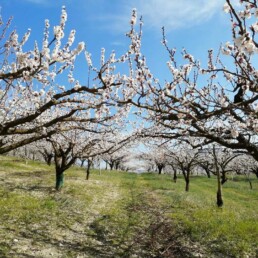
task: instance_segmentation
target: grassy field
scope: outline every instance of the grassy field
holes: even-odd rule
[[[258,257],[258,179],[252,178],[253,189],[251,190],[247,181],[239,177],[230,180],[223,186],[224,207],[217,209],[216,204],[216,178],[196,177],[191,178],[189,193],[184,192],[184,182],[181,177],[175,184],[169,175],[143,174],[103,171],[93,171],[89,181],[85,181],[85,171],[80,168],[74,167],[66,172],[64,189],[60,192],[54,191],[54,168],[38,162],[20,160],[12,157],[1,156],[0,164],[0,257],[95,257],[205,257]]]

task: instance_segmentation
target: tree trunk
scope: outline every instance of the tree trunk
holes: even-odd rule
[[[222,207],[223,205],[222,187],[221,179],[220,174],[220,173],[217,163],[217,159],[215,159],[215,164],[217,176],[217,205],[218,207]]]
[[[220,181],[218,184],[217,197],[217,205],[218,207],[222,207],[223,205],[222,189],[221,186]]]
[[[81,167],[83,167],[85,160],[86,159],[82,159],[81,162]]]
[[[189,191],[190,177],[190,171],[182,167],[182,171],[185,181],[185,191],[188,192]]]
[[[185,179],[186,184],[185,187],[185,191],[188,192],[189,191],[189,187],[190,181],[188,177]]]
[[[115,165],[115,170],[118,170],[119,168],[120,162],[119,161],[115,162],[115,163],[114,167]]]
[[[258,168],[254,168],[250,170],[252,171],[251,172],[256,175],[257,179],[258,177]]]
[[[51,163],[53,156],[52,154],[48,154],[47,156],[47,160],[46,160],[48,165],[49,165],[50,167]]]
[[[217,158],[215,147],[215,145],[213,145],[213,153],[215,169],[216,174],[217,178],[217,206],[222,208],[223,204],[222,187],[220,171],[219,168]]]
[[[253,189],[251,180],[249,180],[250,189],[252,190]]]
[[[163,166],[157,166],[158,170],[158,174],[161,174],[162,172]]]
[[[55,189],[58,191],[60,191],[62,188],[64,184],[64,171],[60,170],[56,170],[56,185]]]
[[[90,169],[91,168],[87,167],[86,176],[86,180],[89,180],[90,173]]]
[[[175,169],[174,172],[173,179],[176,184],[177,181],[177,171]]]
[[[249,182],[250,189],[252,190],[253,188],[251,180],[249,176],[250,175],[245,173],[247,181]]]
[[[89,180],[90,172],[90,168],[92,164],[92,162],[88,160],[87,168],[86,173],[86,180]]]
[[[205,169],[205,171],[207,175],[208,178],[211,178],[210,171],[207,169]]]
[[[229,179],[226,177],[226,173],[224,172],[222,172],[221,179],[221,183],[222,185]]]
[[[217,171],[217,187],[218,185],[217,194],[217,205],[218,207],[222,207],[223,205],[222,189],[222,185],[220,175],[220,173],[221,172]],[[216,168],[217,170],[217,165]]]

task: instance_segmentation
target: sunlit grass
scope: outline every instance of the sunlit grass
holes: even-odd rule
[[[73,167],[65,172],[65,184],[62,192],[55,192],[54,187],[55,174],[53,166],[48,166],[39,162],[19,160],[13,157],[1,156],[0,161],[0,221],[4,223],[0,227],[0,257],[16,257],[20,248],[31,255],[37,257],[29,248],[31,241],[37,250],[52,248],[55,255],[65,255],[69,257],[75,257],[86,253],[90,257],[106,256],[125,257],[136,254],[140,257],[154,257],[164,251],[161,245],[170,245],[169,234],[176,234],[171,237],[177,240],[177,245],[185,246],[191,250],[190,240],[196,244],[205,257],[243,257],[247,254],[251,257],[258,257],[258,182],[257,178],[252,178],[253,189],[251,189],[247,180],[243,177],[230,178],[223,186],[223,194],[224,204],[223,208],[216,208],[216,178],[199,177],[191,177],[189,193],[184,191],[184,180],[180,175],[176,184],[170,175],[144,174],[127,173],[118,171],[92,170],[89,181],[85,180],[85,168]],[[20,242],[14,244],[15,239]]]
[[[255,178],[252,179],[253,189],[250,189],[249,184],[245,178],[241,177],[236,178],[225,183],[223,187],[224,208],[220,209],[216,207],[216,178],[209,179],[205,177],[192,177],[190,184],[190,192],[186,193],[184,190],[184,181],[181,177],[176,184],[170,181],[168,176],[161,177],[157,175],[150,175],[147,179],[146,185],[151,188],[168,203],[170,202],[172,206],[172,217],[175,224],[195,241],[199,242],[208,247],[211,252],[218,255],[223,255],[226,257],[243,257],[248,253],[253,257],[257,257],[258,235],[258,180]],[[142,175],[145,178],[149,175]],[[166,182],[163,181],[166,177]]]

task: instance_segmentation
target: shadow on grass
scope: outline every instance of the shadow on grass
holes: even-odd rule
[[[18,190],[20,190],[28,192],[32,191],[41,192],[42,194],[46,194],[53,193],[54,190],[52,186],[44,186],[43,184],[45,180],[49,178],[49,173],[45,171],[33,171],[29,172],[19,172],[11,173],[0,179],[0,185],[3,185],[6,190],[10,192]]]
[[[168,208],[160,207],[157,201],[149,196],[149,193],[134,194],[134,185],[131,185],[132,191],[129,200],[125,199],[119,210],[114,213],[107,211],[94,218],[88,222],[82,219],[78,224],[80,228],[73,228],[73,224],[79,219],[72,209],[73,206],[65,202],[61,203],[62,199],[58,200],[60,213],[66,213],[68,223],[61,220],[64,216],[51,221],[51,217],[52,213],[48,213],[45,219],[49,220],[49,227],[44,227],[44,223],[42,224],[36,220],[34,224],[30,225],[31,221],[25,221],[22,228],[15,229],[14,235],[20,240],[16,245],[11,242],[0,250],[0,257],[22,257],[26,258],[43,257],[99,257],[112,258],[116,257],[129,258],[134,256],[146,258],[157,257],[182,258],[193,257],[191,254],[196,251],[182,244],[182,236],[177,233],[166,213],[171,207]],[[41,186],[42,184],[49,175],[46,171],[33,171],[31,172],[17,172],[5,177],[3,184],[8,191],[20,190],[28,192],[33,192],[37,191],[41,194],[47,194],[53,191],[52,187]],[[53,250],[53,255],[49,253],[42,255],[38,255],[43,250]],[[22,177],[24,184],[15,181],[16,176],[18,178]],[[59,230],[64,231],[63,235],[58,235]],[[0,246],[5,243],[2,239]],[[58,216],[57,213],[52,216]],[[32,255],[35,251],[36,255]]]
[[[21,232],[19,237],[23,239],[32,240],[39,246],[49,247],[55,250],[55,254],[54,257],[77,257],[78,255],[81,257],[101,257],[110,258],[119,257],[123,258],[138,257],[154,257],[158,258],[167,257],[171,258],[175,257],[180,258],[193,257],[190,251],[182,247],[175,233],[171,231],[171,225],[166,222],[154,223],[150,223],[147,227],[136,230],[133,234],[126,234],[129,232],[122,232],[124,235],[123,239],[116,239],[116,231],[110,233],[107,225],[108,225],[112,219],[104,215],[91,223],[90,228],[93,233],[81,233],[81,240],[69,240],[65,239],[59,240],[51,237],[45,232],[39,232],[36,230],[28,230],[25,232]],[[37,257],[19,249],[17,250],[12,250],[11,254],[15,257]],[[43,258],[48,256],[39,256]],[[117,234],[120,235],[121,231]],[[120,231],[119,228],[116,229]]]
[[[118,214],[101,214],[89,223],[80,223],[80,228],[76,229],[71,225],[60,224],[55,226],[55,229],[64,228],[65,234],[61,238],[56,236],[51,229],[36,229],[29,225],[24,228],[18,233],[17,238],[27,243],[29,247],[34,246],[38,251],[51,249],[53,252],[53,257],[101,257],[110,258],[119,257],[124,258],[137,257],[174,258],[172,257],[182,258],[193,257],[192,253],[197,251],[190,247],[183,246],[182,240],[182,236],[175,231],[173,224],[166,215],[169,208],[163,208],[157,207],[155,203],[149,204],[150,202],[142,203],[143,200],[135,200],[135,201],[125,205],[121,219]],[[51,257],[46,254],[44,256],[34,256],[25,249],[12,247],[8,254],[12,257]]]
[[[10,174],[11,177],[20,177],[18,178],[22,177],[23,179],[23,177],[32,178],[41,178],[45,176],[49,176],[49,172],[47,171],[31,171],[29,172],[15,172]]]
[[[122,224],[116,221],[118,219],[108,215],[104,215],[96,219],[90,224],[90,228],[92,231],[92,235],[100,244],[101,250],[99,250],[93,246],[91,248],[92,254],[98,257],[122,257],[127,258],[135,256],[136,257],[167,257],[174,258],[172,257],[182,258],[193,257],[192,252],[199,252],[199,251],[188,246],[183,246],[182,241],[182,236],[177,233],[174,228],[172,223],[165,214],[169,210],[165,208],[156,207],[155,203],[150,204],[148,203],[141,203],[144,199],[139,202],[134,201],[125,207],[126,218]]]

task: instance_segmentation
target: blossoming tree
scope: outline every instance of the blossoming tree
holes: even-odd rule
[[[85,159],[90,160],[98,156],[104,155],[106,153],[112,153],[117,151],[130,141],[131,135],[125,135],[122,137],[118,138],[118,129],[112,124],[108,124],[108,119],[103,119],[101,126],[99,121],[93,122],[93,121],[81,123],[70,122],[69,130],[60,132],[48,137],[37,144],[40,148],[44,145],[44,149],[51,150],[50,153],[53,153],[53,158],[55,167],[56,181],[55,189],[60,191],[63,186],[64,182],[64,172],[70,168],[79,159]]]
[[[232,39],[219,48],[219,52],[216,56],[213,50],[208,50],[208,65],[204,66],[183,48],[180,58],[175,49],[169,49],[164,30],[162,42],[169,55],[168,67],[173,78],[163,84],[150,72],[145,58],[141,53],[140,45],[141,31],[137,33],[133,29],[130,35],[132,42],[132,49],[137,53],[135,63],[137,68],[136,79],[131,83],[130,87],[134,93],[132,98],[127,96],[119,103],[130,103],[140,108],[138,114],[153,125],[152,135],[156,137],[175,138],[181,135],[185,137],[203,137],[203,144],[216,142],[228,148],[245,150],[258,161],[258,146],[256,140],[258,128],[257,112],[258,104],[257,86],[258,70],[255,58],[258,53],[258,45],[257,40],[258,24],[256,20],[258,13],[257,1],[241,0],[239,5],[234,6],[230,0],[226,0],[224,11],[230,16]],[[182,65],[178,64],[181,58]],[[148,136],[152,136],[150,130]]]
[[[29,38],[31,31],[29,29],[21,40],[15,30],[11,32],[9,37],[6,36],[8,28],[11,23],[11,19],[5,24],[1,23],[2,29],[1,39],[2,45],[1,53],[0,86],[0,119],[1,123],[0,128],[0,153],[4,153],[23,145],[52,134],[56,131],[53,127],[49,130],[57,121],[62,121],[76,112],[75,106],[69,107],[74,102],[68,97],[80,91],[73,86],[68,90],[61,86],[55,84],[55,78],[67,69],[71,69],[75,61],[76,57],[84,48],[84,42],[80,42],[76,48],[71,49],[74,41],[75,31],[71,31],[68,39],[65,45],[62,45],[62,40],[64,36],[64,32],[67,14],[63,7],[61,17],[60,24],[54,27],[54,32],[53,39],[50,41],[50,25],[48,20],[45,21],[45,26],[43,42],[41,48],[36,41],[33,49],[28,51],[24,51],[25,45]],[[47,110],[55,108],[57,106],[62,106],[68,110],[61,115],[46,120],[40,118]],[[26,137],[15,138],[14,135],[26,135]]]
[[[190,181],[190,177],[193,173],[193,170],[196,166],[197,168],[199,155],[198,149],[194,149],[188,144],[184,142],[179,142],[173,141],[173,143],[168,145],[167,144],[166,153],[166,157],[168,161],[168,165],[169,164],[176,167],[182,172],[185,182],[185,191],[189,192]],[[174,179],[175,181],[175,176]]]
[[[103,114],[116,113],[121,116],[125,116],[129,110],[129,106],[119,107],[111,100],[111,95],[116,95],[116,89],[132,81],[133,74],[123,74],[119,72],[117,66],[122,65],[130,66],[134,53],[129,50],[119,58],[113,51],[107,58],[104,49],[102,49],[100,68],[96,68],[92,62],[90,53],[86,52],[84,42],[80,42],[77,47],[73,47],[75,36],[75,30],[71,31],[65,43],[64,41],[65,27],[67,16],[65,8],[63,6],[59,25],[53,27],[53,36],[50,29],[50,22],[46,20],[42,44],[35,43],[34,48],[24,51],[29,47],[25,47],[30,35],[30,29],[20,40],[16,30],[11,32],[10,36],[6,36],[12,20],[10,20],[5,24],[1,23],[2,31],[0,38],[1,42],[0,77],[0,154],[4,153],[35,141],[49,137],[57,133],[69,130],[69,121],[98,119]],[[76,66],[76,58],[83,50],[89,67],[96,76],[95,81],[82,84],[74,77],[74,70]],[[84,69],[87,73],[87,65]],[[117,122],[114,117],[113,123]]]

